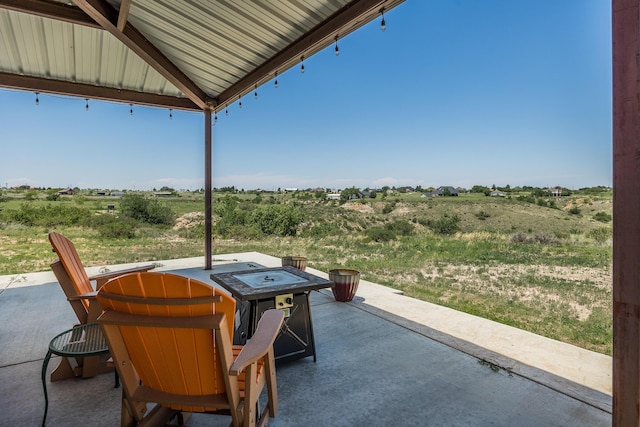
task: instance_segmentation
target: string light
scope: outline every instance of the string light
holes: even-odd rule
[[[169,109],[169,114],[170,112],[169,117],[171,121],[173,117],[172,113],[172,109]]]
[[[381,31],[384,32],[385,32],[386,28],[386,24],[384,16],[384,7],[380,12],[382,17],[381,24]]]
[[[256,99],[258,99],[257,84],[256,84],[254,88],[254,99],[258,100]]]
[[[218,119],[217,113],[218,112],[214,113],[214,125],[217,123]]]
[[[133,111],[132,104],[128,104],[130,105],[130,113],[131,117],[133,115]]]
[[[239,95],[238,97],[239,105],[238,103],[240,110],[242,107],[242,103],[241,98]]]
[[[228,108],[228,104],[226,104],[225,107],[225,116],[228,116],[229,115]]]
[[[335,39],[335,47],[334,52],[335,50],[335,56],[339,56],[338,38],[338,37],[336,34]]]
[[[302,74],[304,74],[305,70],[304,61],[304,54],[301,58],[301,67],[300,69]]]
[[[86,103],[85,106],[85,110],[88,111],[89,111],[89,102],[88,104],[89,99],[87,98],[85,98]]]
[[[278,77],[278,73],[276,70],[275,75],[274,86],[277,90],[278,86],[278,82],[277,77]]]
[[[39,105],[39,96],[38,98],[39,93],[37,92],[34,94],[36,95],[35,104],[38,105]]]

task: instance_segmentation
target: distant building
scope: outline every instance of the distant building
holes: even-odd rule
[[[58,191],[58,194],[61,195],[72,195],[74,194],[74,190],[71,188],[68,188]]]
[[[457,189],[451,186],[442,186],[430,192],[426,193],[423,194],[423,197],[439,197],[447,195],[450,196],[458,196],[459,194]]]
[[[560,186],[550,187],[550,191],[553,197],[558,197],[562,196],[563,190],[564,189]]]
[[[327,199],[334,200],[339,200],[341,196],[341,194],[339,193],[328,193],[326,196]]]

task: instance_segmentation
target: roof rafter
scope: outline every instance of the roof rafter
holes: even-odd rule
[[[117,27],[119,31],[124,31],[128,18],[131,2],[131,0],[122,0],[120,6],[117,23]]]
[[[302,55],[308,57],[317,52],[333,41],[336,36],[343,37],[352,32],[369,21],[371,17],[396,6],[405,0],[353,0],[326,20],[302,36],[224,91],[216,99],[216,111],[226,104],[233,101],[244,94],[252,90],[256,85],[260,85],[273,77],[275,72],[281,73],[299,62]]]
[[[202,109],[208,108],[211,101],[206,93],[199,87],[151,43],[134,27],[130,23],[126,23],[122,32],[118,28],[118,13],[110,4],[103,0],[75,0],[75,4],[103,28],[114,36],[140,57],[175,86],[197,105]]]

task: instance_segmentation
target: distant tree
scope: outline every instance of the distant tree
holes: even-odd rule
[[[340,199],[343,201],[350,200],[351,196],[356,195],[360,192],[359,188],[354,187],[351,187],[344,189],[341,193]]]
[[[123,215],[144,223],[161,225],[172,225],[174,221],[174,214],[168,206],[161,204],[158,200],[147,198],[139,194],[125,194],[120,201],[120,210]]]
[[[488,187],[479,185],[475,185],[471,188],[470,192],[473,193],[483,193],[487,195],[490,193],[490,189]]]
[[[26,194],[25,195],[25,200],[29,200],[29,201],[33,200],[37,198],[38,192],[35,190],[28,190]]]

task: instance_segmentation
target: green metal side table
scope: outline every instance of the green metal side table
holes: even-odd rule
[[[44,427],[48,409],[48,398],[46,382],[46,373],[49,362],[53,354],[70,358],[94,356],[108,353],[109,350],[101,329],[97,322],[88,324],[80,325],[65,331],[56,336],[50,341],[48,352],[44,359],[42,369],[42,379],[45,401],[45,408],[42,425]],[[119,387],[119,379],[116,371],[115,383],[115,387]]]

